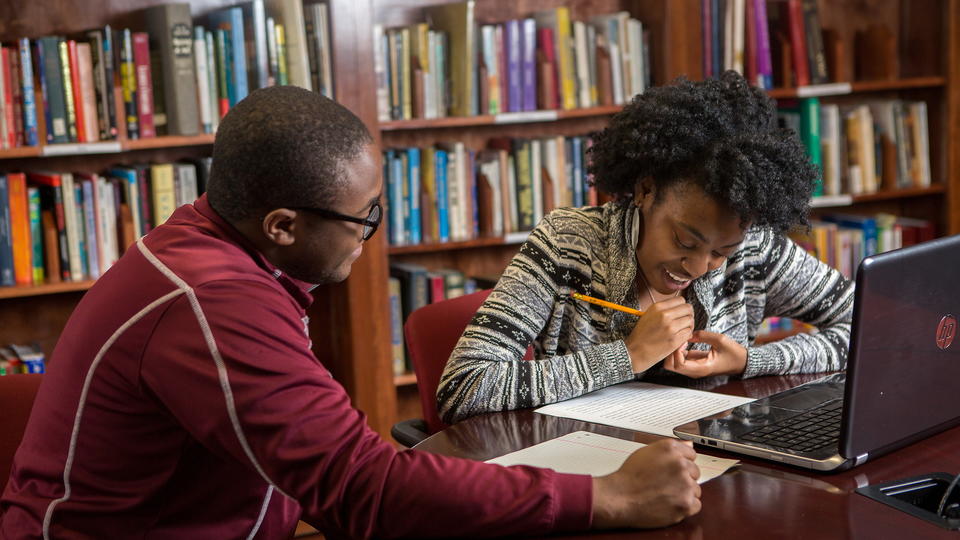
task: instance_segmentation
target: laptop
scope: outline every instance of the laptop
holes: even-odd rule
[[[864,258],[857,273],[851,339],[846,370],[738,407],[721,416],[715,415],[675,427],[674,435],[697,444],[819,471],[838,471],[855,466],[960,423],[960,339],[955,340],[960,312],[960,234]]]

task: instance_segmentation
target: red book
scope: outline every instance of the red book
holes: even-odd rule
[[[154,104],[151,68],[150,64],[149,35],[144,32],[136,32],[132,34],[136,85],[137,111],[140,124],[140,134],[141,138],[156,136],[153,114],[154,114]]]
[[[23,105],[23,96],[21,88],[23,79],[20,61],[19,50],[16,48],[9,48],[9,56],[11,64],[10,72],[13,97],[15,132],[15,137],[16,147],[24,146]]]
[[[3,112],[5,119],[5,132],[0,132],[0,137],[4,144],[0,144],[0,147],[11,148],[16,146],[15,122],[13,104],[12,75],[10,53],[10,49],[3,47],[0,50],[0,67],[3,71],[2,76],[3,87],[0,91],[4,100],[3,107]]]
[[[539,28],[537,33],[538,37],[538,44],[539,52],[542,52],[545,65],[549,66],[549,69],[545,70],[544,79],[550,78],[542,82],[546,88],[543,94],[546,98],[546,102],[542,104],[542,108],[548,110],[559,108],[559,82],[557,68],[558,65],[555,50],[553,31],[550,27]]]
[[[77,44],[75,40],[68,40],[67,45],[70,68],[70,85],[73,97],[76,121],[77,137],[77,142],[87,142],[85,118],[83,107],[83,99],[81,91],[81,87],[77,49]]]
[[[804,86],[810,84],[809,62],[808,63],[806,40],[801,0],[788,0],[788,16],[790,35],[791,47],[793,54],[793,60],[796,86]]]

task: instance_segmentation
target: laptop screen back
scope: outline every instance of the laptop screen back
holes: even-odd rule
[[[846,411],[840,444],[840,454],[848,458],[879,450],[896,443],[921,438],[960,420],[960,339],[954,340],[960,315],[960,234],[864,259],[858,273],[845,400]]]

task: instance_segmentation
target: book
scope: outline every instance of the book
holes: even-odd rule
[[[246,43],[247,56],[246,60],[247,68],[247,79],[248,89],[264,88],[273,85],[270,81],[270,69],[268,53],[268,43],[265,5],[263,0],[249,0],[238,5],[243,11],[244,35]]]
[[[62,186],[62,178],[60,174],[48,172],[44,173],[33,172],[28,174],[28,180],[39,186],[44,233],[46,268],[47,280],[52,283],[71,279],[71,271],[69,253],[69,244],[67,236],[67,222],[64,211],[64,202]]]
[[[199,133],[197,76],[195,72],[194,37],[189,3],[171,3],[150,7],[144,11],[148,29],[151,49],[159,59],[159,70],[151,75],[162,83],[162,97],[163,107],[166,117],[166,135],[194,135]]]
[[[41,284],[46,281],[44,259],[44,235],[42,226],[39,189],[31,185],[27,190],[31,252],[32,280],[34,284]]]
[[[123,29],[118,39],[119,49],[119,62],[126,135],[128,139],[140,139],[140,127],[138,113],[138,92],[137,73],[134,61],[133,43],[132,32],[128,29]]]
[[[148,34],[144,32],[133,32],[132,39],[136,79],[137,113],[139,124],[139,134],[143,139],[156,136],[154,121],[154,109],[153,86]]]
[[[824,195],[823,176],[823,165],[821,141],[820,110],[819,98],[815,97],[800,98],[800,137],[806,149],[811,162],[818,169],[818,177],[814,188],[813,196]]]
[[[80,108],[83,112],[83,129],[86,141],[93,142],[99,140],[100,124],[98,116],[91,46],[89,43],[78,43],[76,47],[77,51],[77,63],[79,70],[80,94]]]
[[[37,112],[34,83],[33,65],[29,38],[21,38],[17,43],[19,51],[19,61],[21,68],[21,75],[20,79],[23,103],[23,133],[24,145],[33,146],[39,145]]]
[[[459,60],[450,63],[449,86],[449,111],[452,116],[471,116],[477,114],[478,108],[474,93],[476,85],[475,25],[474,13],[475,5],[474,0],[426,7],[425,10],[432,27],[445,33],[449,42],[449,58]]]
[[[5,203],[9,205],[9,226],[12,249],[14,270],[14,280],[17,285],[29,285],[33,283],[32,255],[33,251],[30,236],[29,210],[26,178],[23,173],[6,173],[8,199],[0,203]]]
[[[401,302],[401,284],[399,279],[391,276],[388,280],[388,289],[391,319],[391,345],[392,363],[394,375],[401,375],[407,371],[403,338],[403,316]]]
[[[8,182],[5,174],[0,173],[0,286],[12,286],[16,284],[11,225]]]
[[[557,69],[559,85],[558,102],[564,110],[569,110],[577,107],[575,73],[573,53],[568,45],[572,40],[569,8],[565,6],[560,6],[550,10],[541,11],[534,13],[537,29],[550,28],[554,38],[554,56],[557,60]]]
[[[165,222],[177,207],[173,165],[168,163],[150,165],[150,192],[153,210],[152,218],[154,227],[158,227]]]
[[[108,24],[104,29],[91,30],[86,34],[90,42],[92,61],[93,65],[99,135],[99,140],[111,140],[116,138],[118,132],[114,90],[114,61],[113,32]]]
[[[68,138],[68,142],[75,142],[81,140],[78,138],[77,113],[76,105],[77,107],[76,93],[78,85],[74,80],[75,63],[71,62],[69,50],[72,42],[75,49],[75,42],[71,40],[59,40],[58,45],[59,63],[61,71],[63,84],[63,91],[66,115],[66,122]]]
[[[229,106],[233,107],[248,94],[246,47],[244,32],[243,10],[239,7],[228,7],[210,12],[207,16],[209,26],[213,29],[224,31],[225,48],[228,52],[224,56],[225,65],[229,78],[228,83],[233,90],[229,93]]]
[[[283,34],[283,45],[278,51],[281,59],[279,69],[288,71],[288,84],[298,86],[309,90],[313,90],[310,78],[309,64],[303,10],[302,0],[266,0],[268,14],[276,20],[278,37]]]

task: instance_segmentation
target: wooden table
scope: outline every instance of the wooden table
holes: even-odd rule
[[[956,427],[845,472],[824,474],[699,447],[697,452],[741,459],[740,466],[703,485],[701,513],[675,526],[657,530],[595,533],[591,538],[735,539],[746,538],[879,539],[960,538],[960,532],[951,532],[853,492],[858,487],[937,471],[960,472],[960,427]],[[656,441],[659,436],[598,424],[538,414],[529,409],[473,417],[439,432],[417,445],[416,449],[445,455],[486,460],[579,430],[588,431],[645,443]],[[696,388],[759,398],[811,380],[817,376],[786,376],[728,381],[724,378],[702,381],[669,381]]]

